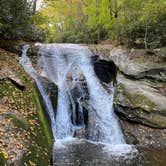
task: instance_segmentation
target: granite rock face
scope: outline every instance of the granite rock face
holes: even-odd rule
[[[116,65],[119,71],[117,77],[117,82],[114,99],[114,109],[117,114],[121,120],[121,124],[124,132],[125,137],[128,143],[158,147],[162,148],[166,146],[166,137],[165,133],[166,127],[166,50],[165,48],[153,50],[144,50],[128,49],[121,47],[116,47],[105,45],[106,46],[99,45],[95,46],[91,45],[89,47],[93,53],[101,56],[104,60],[111,61]]]
[[[115,48],[110,51],[110,54],[109,59],[113,61],[118,67],[121,72],[125,75],[131,78],[139,79],[144,78],[151,79],[155,79],[156,81],[160,81],[165,82],[166,80],[166,57],[160,55],[156,55],[155,50],[148,51],[150,50],[127,50],[120,48]]]
[[[163,94],[162,95],[158,89],[160,87],[161,89],[161,85],[160,85],[149,83],[145,81],[140,81],[132,80],[128,79],[121,75],[119,75],[117,81],[118,79],[118,84],[116,90],[114,102],[115,110],[119,115],[127,119],[128,120],[146,125],[156,128],[166,128],[166,98]]]

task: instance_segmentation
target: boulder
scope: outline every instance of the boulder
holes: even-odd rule
[[[117,84],[115,89],[114,102],[114,109],[120,119],[122,129],[127,143],[131,144],[135,144],[145,146],[159,148],[166,148],[166,142],[165,140],[166,136],[166,78],[166,48],[162,48],[153,50],[133,49],[126,49],[121,46],[115,47],[111,45],[90,45],[89,47],[93,53],[99,55],[105,60],[114,62],[118,69]]]
[[[113,61],[118,67],[121,72],[131,78],[135,78],[138,79],[143,78],[154,79],[158,81],[166,81],[166,60],[164,56],[157,56],[155,52],[156,51],[150,50],[152,51],[146,50],[130,50],[122,49],[121,47],[119,48],[111,49],[109,59]]]
[[[121,125],[123,129],[124,135],[127,143],[129,144],[140,145],[138,146],[153,148],[151,147],[158,149],[165,149],[166,147],[166,139],[165,141],[166,135],[166,129],[158,129],[149,127],[141,124],[133,123],[123,120],[121,120]]]
[[[152,80],[165,82],[166,80],[166,48],[156,49],[152,50],[140,49],[128,49],[121,46],[116,47],[112,45],[88,45],[89,49],[93,52],[94,55],[99,55],[105,60],[109,61],[113,61],[118,68],[120,72],[127,76],[131,78],[138,79],[142,79],[147,78]]]
[[[151,127],[160,128],[166,128],[166,97],[159,92],[158,87],[165,86],[161,84],[153,84],[153,85],[147,82],[143,81],[130,80],[121,75],[118,75],[118,84],[115,92],[115,96],[114,101],[115,111],[121,116],[130,121],[131,121],[147,125]]]
[[[105,60],[114,62],[118,69],[119,73],[117,79],[117,84],[115,93],[114,104],[115,110],[119,116],[124,118],[129,121],[146,125],[157,128],[166,128],[166,83],[165,85],[166,77],[166,55],[165,48],[161,49],[152,50],[136,49],[127,49],[120,46],[116,47],[105,45],[104,46],[100,45],[90,45],[89,47],[93,53],[99,55],[98,57],[102,57]],[[111,64],[109,70],[111,72]]]

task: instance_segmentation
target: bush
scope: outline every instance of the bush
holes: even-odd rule
[[[109,34],[109,38],[113,40],[116,40],[123,44],[126,44],[133,47],[133,46],[143,48],[147,47],[148,48],[154,48],[161,47],[165,46],[166,36],[165,32],[166,26],[166,15],[165,11],[164,2],[160,0],[159,1],[154,3],[150,0],[146,2],[142,2],[138,4],[134,3],[134,1],[128,4],[129,5],[127,11],[124,12],[120,10],[119,12],[119,16],[118,17],[113,19],[112,23],[110,25]],[[139,11],[136,9],[140,8],[140,10]],[[146,40],[146,44],[148,45],[145,45],[145,39]],[[127,2],[124,0],[124,4],[125,3]],[[125,6],[125,4],[122,5]]]

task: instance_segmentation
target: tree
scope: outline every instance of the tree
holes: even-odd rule
[[[155,0],[148,0],[144,1],[140,0],[45,0],[46,3],[45,6],[39,13],[37,11],[37,16],[34,20],[36,23],[38,20],[38,26],[46,30],[47,30],[47,41],[52,42],[82,42],[97,43],[103,40],[108,39],[119,42],[120,43],[129,45],[133,47],[143,47],[147,48],[163,46],[166,40],[165,39],[166,14],[165,10],[166,6],[166,2],[163,0],[153,1]]]
[[[22,0],[0,0],[0,22],[0,34],[1,38],[8,39],[22,38],[26,32],[29,27],[30,30],[31,26],[29,21],[32,15],[35,11],[36,10],[35,8],[37,0],[32,1]]]

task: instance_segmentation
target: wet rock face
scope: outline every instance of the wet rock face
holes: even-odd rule
[[[92,61],[94,65],[94,69],[95,73],[99,79],[103,82],[108,83],[113,81],[113,83],[116,83],[117,68],[113,61],[100,60],[98,55],[97,55],[93,57],[92,56]]]
[[[43,77],[41,77],[40,80],[44,86],[45,88],[45,90],[50,98],[53,108],[56,108],[57,104],[57,100],[58,90],[56,85],[47,79]],[[46,109],[46,107],[42,98],[42,96],[40,96],[40,97],[43,102],[42,103],[45,109]],[[48,117],[49,119],[49,116]]]
[[[163,129],[161,128],[166,128],[166,98],[157,88],[165,85],[161,84],[154,84],[148,83],[145,81],[141,81],[131,80],[126,78],[121,75],[118,75],[117,80],[118,83],[116,88],[114,102],[114,107],[119,116],[125,118],[126,120],[146,125],[154,128],[158,128]]]
[[[157,54],[154,49],[149,51],[145,50],[127,50],[120,48],[116,48],[110,51],[109,59],[113,61],[118,67],[119,70],[124,74],[131,78],[140,79],[151,79],[153,80],[165,82],[166,80],[166,62],[164,56],[165,58],[165,52],[162,53],[162,55],[157,55]]]
[[[117,114],[121,120],[121,124],[127,143],[132,144],[137,144],[143,146],[150,146],[157,147],[161,148],[166,147],[165,135],[166,129],[166,86],[165,82],[166,78],[166,61],[165,57],[166,49],[146,50],[140,50],[131,49],[131,50],[121,47],[117,47],[111,48],[111,45],[109,48],[102,45],[97,45],[96,48],[90,48],[94,54],[101,54],[104,58],[114,62],[118,68],[117,83],[115,90],[114,99],[114,109]],[[94,63],[98,62],[99,58],[95,56],[92,60]]]

